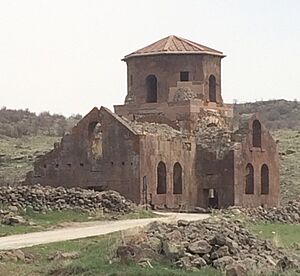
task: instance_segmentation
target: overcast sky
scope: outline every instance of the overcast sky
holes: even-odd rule
[[[169,35],[177,35],[224,52],[228,56],[222,60],[222,90],[224,101],[231,103],[235,98],[240,102],[264,99],[300,99],[300,0],[294,0],[171,0],[154,0],[150,1],[136,0],[119,1],[81,0],[0,0],[0,106],[11,108],[28,108],[34,112],[47,111],[69,115],[76,113],[84,114],[94,107],[103,105],[112,109],[113,104],[122,104],[126,94],[126,64],[120,60],[127,54]]]

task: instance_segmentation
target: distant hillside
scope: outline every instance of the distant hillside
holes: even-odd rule
[[[261,101],[249,103],[241,104],[235,104],[235,112],[241,114],[246,114],[251,113],[258,112],[262,115],[263,122],[268,128],[272,130],[287,129],[300,130],[300,102],[295,100],[296,101],[278,100],[272,100],[268,101]]]
[[[52,115],[48,112],[43,112],[38,115],[28,110],[16,110],[8,109],[5,107],[0,108],[0,135],[15,138],[19,138],[23,136],[35,136],[39,135],[52,136],[63,136],[65,132],[70,130],[81,118],[82,116],[78,114],[67,118],[61,115],[55,114]]]

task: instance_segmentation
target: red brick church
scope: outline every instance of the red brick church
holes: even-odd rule
[[[41,157],[34,163],[34,171],[28,174],[26,182],[46,185],[72,187],[77,186],[98,190],[113,189],[140,204],[149,203],[153,208],[190,209],[198,206],[203,207],[224,208],[232,205],[251,206],[276,206],[279,202],[279,171],[277,145],[269,132],[261,122],[258,114],[247,116],[233,116],[233,106],[223,103],[221,89],[221,62],[225,55],[221,52],[180,37],[169,36],[124,57],[127,67],[127,93],[124,105],[116,105],[113,112],[104,107],[94,108],[56,145],[52,151]]]

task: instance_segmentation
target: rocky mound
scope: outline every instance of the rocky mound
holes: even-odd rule
[[[52,187],[46,186],[34,185],[32,186],[15,186],[17,187],[3,186],[0,187],[0,205],[11,210],[14,208],[16,209],[23,210],[27,208],[31,208],[35,211],[41,212],[42,211],[60,210],[71,209],[77,209],[88,212],[93,212],[101,209],[105,213],[116,213],[123,214],[132,212],[135,208],[135,205],[117,192],[115,191],[108,191],[98,192],[91,190],[87,190],[79,188],[71,188],[69,189],[61,187]]]
[[[153,259],[157,261],[166,259],[172,262],[176,267],[192,270],[196,270],[209,266],[221,270],[226,270],[228,275],[245,275],[246,271],[262,271],[283,270],[292,268],[297,269],[299,265],[298,257],[293,257],[285,252],[273,246],[270,241],[262,240],[258,239],[238,222],[222,219],[209,219],[204,221],[191,222],[185,221],[180,221],[176,224],[155,223],[151,224],[144,237],[138,242],[137,239],[125,246],[120,246],[117,251],[117,255],[122,261],[133,260],[139,262],[145,262],[145,258],[149,263]]]
[[[250,208],[232,207],[227,210],[223,210],[222,213],[240,214],[244,214],[253,220],[263,220],[271,222],[292,223],[300,223],[300,199],[296,200],[291,200],[286,204],[278,207],[268,208],[259,207],[255,208]]]

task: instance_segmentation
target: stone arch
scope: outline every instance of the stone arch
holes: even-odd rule
[[[210,75],[209,80],[209,101],[212,102],[216,102],[217,98],[216,100],[216,79],[214,75]]]
[[[157,102],[157,79],[155,75],[148,75],[146,78],[146,83],[147,95],[146,102],[151,103]]]
[[[157,194],[166,194],[167,188],[166,171],[166,167],[165,163],[161,161],[158,165],[157,168]]]
[[[269,169],[267,165],[265,164],[263,164],[261,168],[261,194],[269,194]]]
[[[88,125],[88,134],[89,152],[89,156],[94,159],[100,159],[102,156],[102,126],[100,122],[96,121],[92,122]]]
[[[261,147],[261,122],[260,124],[259,120],[254,120],[252,126],[252,141],[253,147]]]
[[[254,169],[252,165],[253,164],[248,163],[246,167],[246,172],[247,172],[246,176],[245,185],[245,194],[254,194]]]
[[[182,194],[183,187],[182,180],[182,168],[179,162],[177,162],[174,164],[173,171],[173,194]]]

